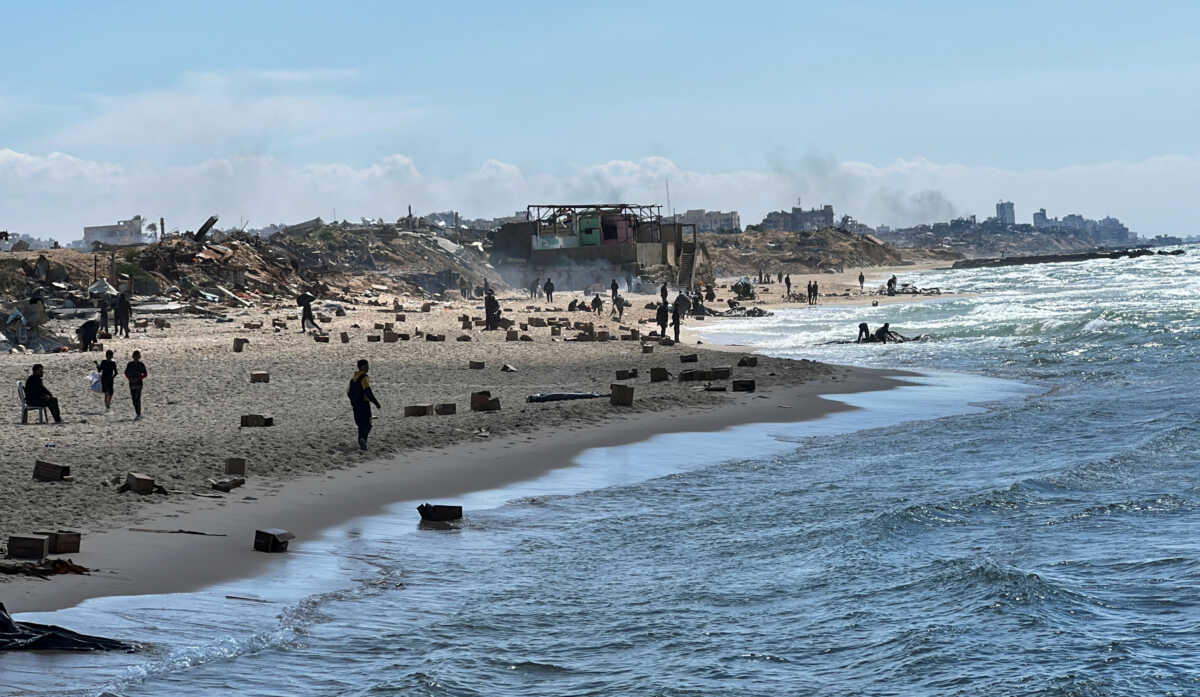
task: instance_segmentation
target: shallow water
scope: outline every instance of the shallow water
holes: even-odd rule
[[[706,328],[706,340],[752,344],[772,354],[927,372],[921,386],[838,398],[864,408],[808,423],[744,426],[717,434],[673,434],[630,446],[587,451],[577,464],[537,480],[465,497],[469,517],[457,531],[417,531],[412,501],[396,505],[388,515],[357,520],[303,545],[268,576],[188,594],[95,600],[65,612],[21,616],[149,642],[148,652],[129,656],[1,656],[0,694],[242,695],[780,695],[1189,695],[1199,693],[1200,549],[1192,534],[1200,520],[1195,405],[1200,253],[1186,256],[919,274],[908,281],[976,294],[905,306],[800,309]],[[881,346],[826,344],[853,337],[859,321],[886,322],[905,335],[930,334],[928,342]],[[268,602],[229,600],[225,595],[255,596]]]

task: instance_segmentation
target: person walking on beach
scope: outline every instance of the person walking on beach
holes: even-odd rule
[[[814,280],[812,286],[812,304],[816,304],[819,297],[819,286],[818,282]]]
[[[129,384],[131,398],[135,411],[135,421],[140,421],[142,417],[141,400],[144,379],[149,375],[145,365],[141,360],[140,351],[135,350],[132,354],[132,360],[128,362],[124,372]]]
[[[864,285],[865,279],[864,274],[860,271],[859,276],[858,274],[858,279],[860,286],[860,291],[864,290]]]
[[[34,364],[31,370],[31,374],[25,381],[25,393],[27,405],[35,407],[48,407],[55,424],[63,424],[58,401],[45,386],[43,381],[44,369],[42,364]]]
[[[599,317],[602,313],[604,304],[598,292],[594,297],[591,303],[591,308]]]
[[[306,327],[311,325],[313,329],[320,333],[321,329],[315,320],[314,314],[311,305],[311,301],[303,303],[302,308],[301,333],[305,333],[307,331]]]
[[[102,390],[106,411],[110,409],[114,393],[114,383],[118,368],[116,363],[113,359],[115,353],[111,350],[107,350],[103,361],[94,362],[100,377]]]
[[[790,299],[791,295],[791,284],[790,273],[784,276],[783,281],[785,284],[785,298]]]
[[[530,299],[537,299],[539,296],[540,284],[539,279],[535,277],[532,281],[529,287]]]
[[[669,319],[669,313],[666,302],[664,302],[659,304],[656,310],[656,322],[660,329],[659,334],[662,338],[666,336]]]
[[[372,427],[371,403],[379,410],[381,406],[374,395],[369,383],[368,374],[369,365],[367,359],[360,359],[357,363],[357,370],[350,381],[347,394],[352,406],[354,418],[357,427],[358,443],[360,450],[367,450],[367,439]]]
[[[613,301],[615,302],[618,296],[619,292],[619,284],[615,278],[612,278],[610,285],[611,293]]]
[[[675,304],[672,308],[671,313],[671,321],[673,328],[674,336],[674,340],[677,344],[679,342],[681,318],[680,315],[680,308],[679,304]]]
[[[551,302],[554,300],[552,298],[555,286],[552,282],[552,280],[548,277],[543,287],[543,291],[544,291],[547,302]]]

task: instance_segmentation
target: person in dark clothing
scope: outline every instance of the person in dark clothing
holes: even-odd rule
[[[791,286],[790,273],[785,275],[783,281],[785,284],[785,297],[790,298],[791,294]]]
[[[806,282],[806,301],[808,304],[812,304],[813,294],[813,285],[812,281]]]
[[[88,320],[75,330],[81,345],[81,350],[85,352],[90,351],[92,346],[96,341],[99,328],[97,320]]]
[[[96,368],[100,375],[102,390],[106,410],[110,409],[113,397],[115,377],[118,368],[116,363],[113,359],[114,353],[112,350],[107,350],[105,356],[105,360],[101,361],[95,362]]]
[[[619,284],[615,278],[611,280],[610,287],[613,301],[615,302],[619,294]]]
[[[784,279],[784,275],[783,272],[777,272],[777,282],[782,283]]]
[[[666,281],[660,286],[660,295],[662,299],[663,304],[667,304],[668,294],[668,290]]]
[[[495,297],[493,292],[489,289],[485,297],[485,330],[496,330],[498,327],[498,323],[500,316],[500,307],[498,302]]]
[[[887,294],[891,296],[895,295],[897,282],[897,278],[894,274],[887,280]]]
[[[101,331],[107,332],[109,329],[109,302],[107,296],[100,299],[99,304],[99,326]]]
[[[143,383],[148,374],[146,367],[142,362],[140,351],[135,350],[132,354],[132,360],[127,363],[124,374],[128,381],[131,398],[135,411],[135,421],[140,421],[142,417],[141,402]]]
[[[884,323],[881,327],[876,330],[874,337],[876,342],[883,343],[888,343],[890,331],[889,327],[889,323]]]
[[[860,291],[864,290],[864,285],[865,279],[864,275],[860,270],[860,274],[858,275],[858,279],[860,286]]]
[[[667,304],[664,302],[659,304],[656,310],[656,322],[660,328],[659,335],[665,337],[669,321],[669,313]]]
[[[569,302],[567,310],[570,312],[573,312],[577,311],[579,303],[577,299],[574,299]]]
[[[871,342],[872,338],[868,323],[863,322],[858,325],[858,336],[855,343]]]
[[[602,299],[600,298],[599,294],[596,294],[591,302],[591,308],[598,316],[602,314],[604,304]]]
[[[534,278],[528,288],[530,296],[530,299],[536,299],[539,295],[540,285],[539,279]]]
[[[819,286],[818,282],[814,280],[812,286],[812,304],[816,304],[818,300],[819,296]]]
[[[680,314],[680,308],[679,304],[675,304],[672,308],[671,313],[671,322],[674,334],[674,340],[677,344],[679,341],[681,319]]]
[[[715,291],[712,285],[707,285],[705,292],[705,300],[708,302],[712,302],[716,301],[716,296]]]
[[[382,408],[374,395],[367,376],[369,367],[367,359],[360,359],[357,363],[357,370],[350,381],[347,394],[352,406],[354,418],[357,427],[358,443],[361,450],[367,450],[367,439],[372,426],[371,403],[378,409]]]
[[[130,334],[129,329],[129,323],[132,312],[132,308],[124,293],[117,297],[114,313],[114,319],[115,327],[114,336],[120,336],[123,331],[124,337],[128,338]]]
[[[35,364],[31,370],[31,375],[26,379],[25,386],[26,403],[30,406],[45,407],[49,409],[55,423],[60,424],[64,423],[60,413],[59,402],[44,385],[43,378],[44,370],[42,364]]]
[[[555,287],[550,278],[547,278],[543,288],[547,302],[552,302],[554,298],[552,298]]]
[[[321,329],[315,320],[313,311],[311,307],[311,302],[305,302],[302,307],[301,333],[305,333],[309,324],[317,331],[321,333]]]
[[[622,296],[616,295],[613,300],[613,312],[616,313],[618,321],[623,321],[623,313],[625,308],[628,304]]]

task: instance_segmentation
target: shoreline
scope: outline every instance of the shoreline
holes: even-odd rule
[[[858,408],[825,396],[886,390],[912,383],[902,380],[917,373],[831,365],[832,373],[803,384],[767,388],[718,406],[691,405],[660,412],[638,412],[612,419],[601,425],[576,425],[567,432],[514,433],[497,452],[496,441],[460,443],[361,462],[348,469],[309,475],[285,482],[249,481],[227,508],[199,508],[183,513],[158,512],[135,520],[138,529],[200,531],[210,535],[143,532],[122,528],[87,535],[81,553],[68,555],[74,562],[94,568],[91,575],[57,576],[48,581],[24,578],[0,586],[10,612],[46,612],[72,607],[90,598],[186,592],[225,581],[256,576],[282,557],[251,551],[254,529],[279,526],[297,534],[290,550],[302,552],[305,540],[315,538],[321,531],[354,519],[379,514],[389,505],[406,500],[443,499],[534,478],[551,470],[572,466],[574,458],[585,450],[631,444],[665,433],[714,432],[746,424],[800,422]],[[412,512],[414,526],[420,517]]]
[[[320,531],[355,518],[372,515],[399,501],[446,498],[533,478],[570,464],[583,450],[635,443],[663,433],[719,431],[744,424],[798,422],[857,408],[822,396],[898,388],[911,373],[759,356],[759,367],[734,371],[759,383],[755,393],[705,393],[697,383],[635,381],[639,397],[630,409],[590,401],[524,405],[522,396],[549,388],[592,390],[611,381],[612,369],[666,364],[673,373],[681,350],[700,353],[700,366],[728,363],[729,352],[745,353],[749,347],[699,341],[707,323],[688,321],[682,329],[683,343],[646,355],[625,342],[547,343],[504,342],[503,336],[474,334],[478,343],[400,344],[402,353],[378,344],[334,349],[334,356],[371,347],[372,376],[400,392],[377,419],[372,441],[382,445],[365,456],[330,445],[341,429],[325,424],[331,411],[340,422],[341,409],[306,402],[305,381],[328,379],[311,373],[311,364],[330,353],[320,345],[276,333],[270,341],[271,389],[302,400],[291,412],[276,409],[277,426],[268,433],[229,431],[226,426],[196,423],[203,444],[196,453],[166,441],[126,461],[166,480],[177,494],[155,501],[127,495],[113,499],[106,482],[92,493],[41,486],[28,491],[51,498],[27,502],[21,514],[33,509],[49,520],[66,512],[80,519],[85,538],[79,554],[63,555],[94,570],[91,575],[60,575],[45,581],[23,576],[0,580],[0,596],[12,612],[48,611],[73,606],[89,598],[188,591],[231,579],[255,576],[278,557],[251,551],[254,529],[281,527],[294,533],[293,551]],[[402,398],[421,388],[461,396],[480,387],[499,388],[506,410],[492,415],[468,412],[432,420],[398,418]],[[247,333],[229,326],[200,326],[190,320],[192,338],[169,340],[186,362],[201,352],[241,372],[264,361],[224,353],[228,336]],[[219,500],[186,495],[221,450],[246,457],[251,464],[245,485]],[[453,331],[454,314],[474,305],[450,302],[439,312],[408,315],[430,331]],[[467,358],[481,357],[485,349],[489,365],[511,360],[520,370],[501,380],[494,373],[462,370]],[[658,296],[638,292],[624,324],[653,326],[645,304]],[[331,333],[379,318],[377,308],[363,307],[327,327]],[[502,299],[515,321],[539,315],[521,307],[525,298]],[[133,424],[105,421],[91,433],[128,430]],[[234,394],[234,408],[251,406],[228,379],[221,386]],[[836,297],[837,304],[866,304],[881,296]],[[200,531],[225,537],[136,531],[130,529]],[[894,296],[892,302],[921,302],[938,296]],[[192,414],[211,422],[216,405]],[[140,344],[167,353],[151,339],[134,337]],[[53,497],[85,496],[73,506]],[[475,436],[476,427],[489,429],[489,438]],[[179,407],[179,398],[164,405],[166,411]],[[892,268],[871,269],[885,278]],[[563,301],[585,295],[565,292]]]

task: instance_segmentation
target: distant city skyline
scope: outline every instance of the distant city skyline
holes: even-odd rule
[[[1191,29],[1200,19],[1200,6],[1175,1],[1151,13],[1138,6],[1061,3],[984,6],[948,2],[762,3],[734,8],[713,3],[462,5],[449,12],[434,6],[378,5],[344,8],[313,2],[241,4],[218,0],[200,5],[87,3],[6,7],[6,36],[0,55],[11,68],[0,80],[0,229],[68,241],[89,225],[111,224],[138,214],[193,230],[211,213],[259,226],[321,216],[398,218],[411,205],[421,211],[456,209],[474,217],[507,215],[533,201],[626,201],[665,204],[668,179],[674,209],[736,210],[747,224],[802,197],[806,206],[832,205],[867,224],[902,226],[972,214],[988,216],[998,198],[1017,202],[1022,223],[1038,208],[1120,218],[1141,235],[1193,233],[1184,205],[1200,185],[1200,149],[1193,129],[1200,103],[1186,87],[1200,76]]]

